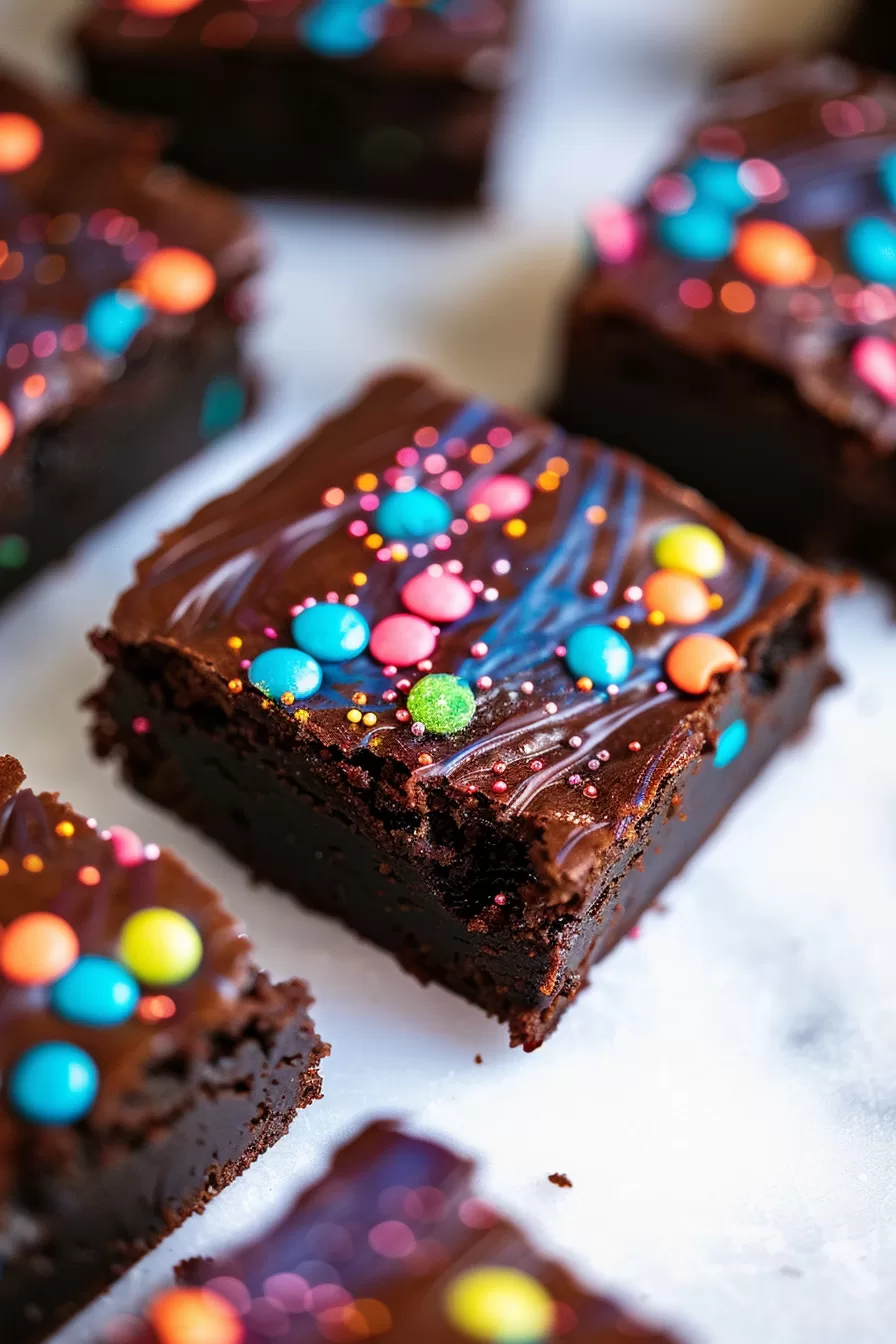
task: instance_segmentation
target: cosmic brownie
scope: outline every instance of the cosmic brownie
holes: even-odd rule
[[[384,946],[421,979],[435,979],[510,1023],[512,1042],[535,1048],[582,985],[589,965],[613,946],[696,849],[774,750],[802,725],[828,674],[822,626],[826,578],[749,536],[700,498],[632,458],[484,401],[464,401],[412,372],[386,376],[285,458],[163,539],[119,602],[109,630],[93,636],[112,673],[94,699],[96,748],[121,757],[128,778],[147,795],[203,826],[255,871]]]
[[[329,1172],[259,1241],[219,1259],[186,1261],[177,1271],[180,1287],[161,1291],[146,1309],[142,1324],[134,1318],[111,1320],[101,1344],[126,1338],[136,1344],[170,1344],[202,1337],[223,1344],[261,1344],[274,1336],[288,1344],[315,1344],[322,1339],[346,1343],[373,1338],[392,1344],[461,1344],[472,1339],[497,1344],[623,1344],[636,1339],[648,1344],[673,1344],[671,1336],[634,1318],[615,1301],[590,1293],[561,1266],[543,1258],[517,1229],[474,1194],[472,1164],[439,1145],[409,1136],[385,1123],[376,1123],[337,1153]]]
[[[751,528],[809,557],[861,565],[896,583],[896,85],[831,57],[810,62],[789,62],[714,90],[679,156],[652,183],[637,210],[597,208],[590,221],[596,256],[572,303],[556,415],[571,431],[602,434],[688,481]]]
[[[92,93],[113,106],[168,117],[173,130],[171,155],[198,174],[238,190],[282,189],[437,206],[472,204],[480,196],[499,105],[499,92],[509,73],[516,0],[221,0],[100,0],[80,26],[76,39]]]
[[[240,283],[257,264],[256,245],[240,207],[224,194],[193,184],[179,172],[159,165],[157,133],[79,103],[53,101],[0,74],[0,599],[44,565],[63,556],[84,533],[241,416],[246,395],[238,358]]]
[[[40,1341],[235,1177],[284,1133],[296,1112],[320,1095],[319,1061],[326,1053],[308,1015],[308,989],[297,980],[274,984],[252,964],[250,943],[215,893],[198,882],[173,855],[141,842],[124,827],[103,831],[52,795],[23,788],[23,771],[12,757],[0,757],[0,1244],[0,1315],[4,1344]]]

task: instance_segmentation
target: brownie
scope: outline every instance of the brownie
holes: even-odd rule
[[[238,190],[288,190],[438,207],[471,205],[480,198],[502,90],[509,73],[517,0],[254,0],[100,0],[77,30],[76,41],[91,92],[112,106],[168,117],[172,131],[171,154],[195,173]]]
[[[142,843],[124,827],[102,831],[53,795],[22,788],[24,774],[14,758],[0,756],[0,1077],[0,1314],[4,1344],[30,1344],[45,1337],[234,1178],[285,1132],[295,1113],[320,1095],[319,1061],[328,1053],[310,1022],[308,988],[298,980],[274,983],[254,965],[247,937],[216,895],[188,872],[174,855]]]
[[[588,1291],[562,1266],[545,1259],[518,1230],[475,1194],[472,1164],[438,1144],[414,1138],[380,1121],[339,1151],[323,1180],[302,1195],[285,1217],[258,1241],[215,1260],[194,1260],[177,1267],[179,1287],[162,1290],[148,1305],[142,1318],[119,1318],[110,1322],[100,1344],[168,1344],[189,1319],[222,1344],[260,1344],[274,1336],[288,1344],[327,1340],[347,1343],[376,1337],[388,1344],[462,1344],[468,1340],[580,1344],[673,1343],[672,1336],[637,1319],[612,1299]]]
[[[464,400],[415,373],[384,376],[278,463],[164,537],[94,643],[112,671],[94,700],[96,749],[118,757],[136,788],[203,827],[256,872],[392,951],[417,977],[436,980],[510,1023],[511,1042],[537,1047],[584,982],[589,965],[615,945],[696,849],[775,749],[801,727],[828,674],[821,619],[829,579],[746,534],[698,496],[630,457],[482,400]]]
[[[838,43],[838,48],[851,58],[861,64],[896,73],[896,14],[890,0],[855,0],[850,8],[848,20]]]
[[[226,195],[191,182],[179,171],[161,166],[157,130],[102,113],[85,103],[53,100],[0,73],[0,599],[49,562],[59,559],[88,530],[242,416],[247,394],[238,352],[243,280],[257,267],[257,245],[242,209]]]
[[[555,415],[572,431],[601,434],[685,479],[749,527],[804,555],[863,567],[896,585],[896,228],[891,220],[896,193],[896,84],[830,56],[810,61],[790,61],[714,89],[678,155],[651,183],[635,210],[598,208],[589,223],[595,253],[571,303]]]

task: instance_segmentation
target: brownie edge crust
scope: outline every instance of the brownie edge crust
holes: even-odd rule
[[[93,638],[111,673],[93,699],[95,749],[118,758],[135,787],[208,831],[255,872],[381,945],[420,979],[438,981],[510,1024],[511,1043],[538,1047],[585,982],[589,967],[613,947],[690,857],[777,747],[798,731],[830,677],[822,628],[828,578],[749,536],[700,498],[629,456],[566,435],[534,417],[455,397],[417,374],[383,377],[280,462],[164,539],[119,603],[110,629]],[[303,614],[322,604],[369,624],[370,646],[340,663],[324,662],[318,688],[278,700],[257,687],[260,655],[303,661],[290,642],[290,615],[302,650]],[[691,573],[683,585],[706,609],[676,612],[675,595],[654,599],[661,542],[707,536],[719,566],[707,584]],[[388,538],[397,509],[436,507],[439,531],[425,540]],[[722,657],[696,685],[671,673],[685,653]],[[461,719],[448,724],[426,703],[439,677]],[[623,658],[614,684],[599,669],[608,648]],[[422,641],[411,658],[390,637],[398,630]],[[574,659],[583,631],[593,661],[584,672]]]

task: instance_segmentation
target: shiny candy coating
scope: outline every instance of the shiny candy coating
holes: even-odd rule
[[[76,1045],[61,1041],[44,1041],[24,1053],[12,1068],[8,1082],[8,1096],[15,1110],[26,1120],[43,1125],[65,1125],[74,1123],[83,1117],[92,1107],[99,1085],[98,1071],[92,1058]]]
[[[164,313],[182,315],[193,312],[207,303],[214,293],[217,281],[214,268],[205,258],[188,249],[172,247],[161,249],[147,257],[136,269],[132,278],[132,286],[153,307]]]
[[[735,238],[735,227],[728,212],[713,204],[698,200],[683,212],[676,214],[664,214],[659,217],[656,227],[658,239],[662,245],[679,255],[694,261],[718,261],[730,254]]]
[[[163,907],[152,907],[138,911],[129,917],[122,927],[118,950],[121,960],[141,983],[152,986],[180,985],[193,976],[201,963],[203,952],[202,940],[194,924],[179,912]]]
[[[889,285],[896,284],[896,225],[888,219],[877,216],[862,216],[847,227],[845,235],[845,249],[851,265],[864,280]]]
[[[704,579],[716,577],[721,574],[725,564],[725,551],[723,543],[716,533],[704,525],[684,523],[664,531],[655,544],[654,555],[657,564],[664,569],[679,570],[694,574]]]
[[[150,308],[146,301],[137,294],[124,289],[110,291],[97,296],[88,307],[84,319],[88,340],[93,348],[103,355],[116,356],[124,354],[137,334],[150,318]]]
[[[740,754],[746,744],[749,734],[748,726],[744,719],[740,718],[733,721],[725,728],[719,736],[713,760],[714,767],[721,769],[732,763]]]
[[[453,1326],[470,1338],[494,1344],[539,1344],[551,1335],[554,1315],[552,1299],[540,1282],[522,1271],[506,1266],[483,1266],[463,1272],[448,1285],[444,1298],[446,1315]]]
[[[299,612],[292,622],[292,635],[298,647],[321,662],[340,662],[357,656],[365,650],[370,640],[370,632],[367,621],[361,613],[354,608],[338,603],[318,603]]]
[[[732,669],[738,664],[738,655],[732,646],[722,638],[708,634],[694,634],[685,637],[673,646],[666,658],[666,672],[669,679],[679,690],[695,695],[703,694],[708,691],[714,676]]]
[[[442,571],[438,566],[436,572],[425,570],[411,578],[401,589],[401,599],[408,611],[429,621],[444,624],[463,618],[473,609],[475,597],[468,583],[458,576]]]
[[[662,569],[654,572],[643,584],[643,602],[648,611],[659,611],[668,622],[685,625],[696,624],[706,619],[710,611],[710,593],[702,579],[695,574],[675,569]]]
[[[422,487],[417,487],[405,492],[393,491],[383,499],[376,512],[376,522],[378,530],[387,540],[425,540],[445,530],[452,520],[452,510],[445,499]]]
[[[750,209],[755,203],[755,196],[743,185],[740,160],[699,156],[686,165],[684,172],[694,185],[697,200],[709,203],[733,214],[738,214]]]
[[[159,1344],[238,1344],[244,1337],[245,1332],[235,1308],[220,1294],[205,1288],[174,1288],[157,1296],[148,1310],[147,1317]]]
[[[740,226],[734,250],[734,261],[744,273],[756,281],[773,286],[797,286],[809,282],[815,270],[816,260],[814,249],[805,236],[790,226],[780,222],[768,220],[751,220]]]
[[[65,1020],[93,1027],[112,1027],[128,1019],[135,1009],[139,996],[139,989],[132,975],[119,963],[101,956],[85,955],[52,987],[50,1001],[54,1012]]]
[[[279,701],[285,696],[303,699],[314,694],[320,687],[322,679],[322,668],[310,654],[297,650],[278,648],[266,650],[252,661],[248,670],[248,678],[251,684],[272,700]]]
[[[398,613],[386,617],[375,625],[370,638],[370,652],[372,657],[385,665],[393,665],[397,667],[408,667],[429,657],[436,647],[436,636],[430,623],[415,615]]]
[[[597,687],[605,688],[611,685],[621,686],[630,674],[634,660],[632,650],[625,638],[616,630],[611,627],[596,623],[581,626],[568,637],[565,656],[568,667],[574,678],[587,678]]]
[[[12,112],[0,113],[0,174],[19,172],[30,166],[39,156],[43,143],[43,132],[37,123],[31,118],[23,114]]]
[[[509,519],[525,510],[531,501],[532,489],[526,480],[518,476],[500,474],[486,479],[472,489],[469,496],[469,506],[488,509],[488,518],[502,521]]]
[[[446,674],[433,674],[424,677],[413,686],[408,696],[407,707],[414,721],[422,724],[428,732],[444,735],[460,731],[470,723],[475,715],[476,703],[474,694],[468,683],[460,678]]]
[[[59,916],[50,912],[33,912],[14,919],[3,932],[0,944],[0,972],[8,979],[23,985],[38,985],[51,983],[65,973],[77,959],[79,948],[78,937],[71,925]]]
[[[129,828],[115,825],[109,828],[108,833],[109,839],[113,849],[117,863],[123,867],[134,867],[143,862],[145,857],[145,850],[142,842],[135,832]]]
[[[852,349],[851,363],[855,372],[867,386],[871,388],[888,403],[896,405],[896,343],[884,336],[870,335],[861,338]]]

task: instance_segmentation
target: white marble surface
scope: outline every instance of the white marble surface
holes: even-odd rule
[[[531,1057],[507,1050],[504,1030],[438,988],[423,989],[379,953],[271,891],[250,887],[241,871],[202,839],[128,794],[87,754],[78,702],[99,675],[82,633],[103,616],[154,534],[278,449],[363,373],[396,357],[425,361],[491,395],[531,399],[546,376],[558,299],[575,261],[578,211],[596,196],[632,187],[672,136],[710,56],[809,22],[813,0],[789,6],[700,0],[534,0],[526,45],[528,71],[508,117],[497,173],[499,209],[487,219],[442,224],[298,205],[259,205],[272,254],[255,348],[271,379],[261,417],[169,480],[89,541],[69,564],[30,587],[0,618],[0,749],[20,754],[36,787],[58,788],[83,810],[175,847],[246,917],[263,963],[279,975],[305,974],[315,987],[319,1025],[334,1049],[325,1071],[326,1099],[301,1118],[287,1138],[64,1333],[65,1344],[88,1344],[97,1321],[138,1300],[186,1254],[206,1253],[269,1221],[334,1146],[369,1116],[395,1113],[482,1156],[485,1188],[548,1245],[566,1254],[585,1275],[707,1344],[891,1344],[896,1316],[896,1074],[894,776],[896,637],[881,594],[871,591],[835,611],[832,642],[849,686],[828,696],[807,739],[783,753],[667,896],[667,908],[606,962],[546,1048]],[[0,49],[38,69],[57,70],[54,40],[73,8],[72,0],[0,0]],[[556,1170],[569,1172],[575,1186],[559,1191],[546,1180]]]

